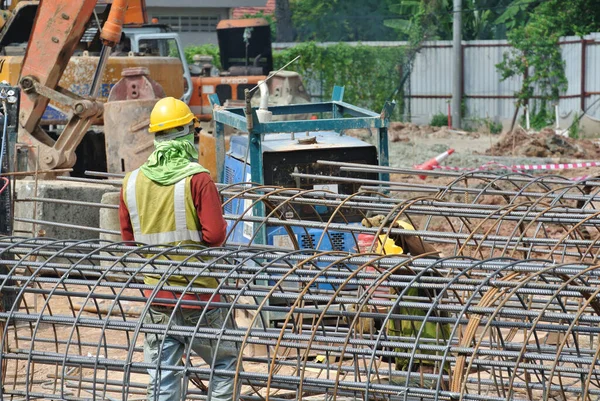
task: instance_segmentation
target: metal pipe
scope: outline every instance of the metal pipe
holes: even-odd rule
[[[489,171],[481,170],[465,171],[429,170],[420,170],[409,168],[404,168],[383,166],[344,162],[319,160],[317,163],[323,165],[335,166],[340,167],[340,171],[357,172],[371,172],[375,173],[384,172],[399,174],[413,175],[417,176],[421,175],[443,177],[487,179],[490,180],[509,180],[517,182],[530,182],[534,177],[530,175],[511,171]],[[573,184],[572,179],[553,176],[540,176],[540,182],[548,184]],[[595,187],[600,186],[600,183],[597,178],[591,177],[585,180],[585,185]]]
[[[32,219],[26,218],[14,217],[13,220],[15,221],[35,224],[66,228],[75,229],[100,233],[116,235],[120,235],[120,231],[116,230],[112,230],[104,229],[93,227],[77,225],[57,222],[53,222],[44,220]]]
[[[462,0],[454,0],[453,15],[453,67],[452,90],[452,127],[461,129],[461,120],[463,96],[463,89],[462,85],[463,81],[463,59],[462,36]]]
[[[40,202],[61,204],[79,206],[86,206],[98,208],[103,208],[118,209],[119,205],[106,204],[91,202],[70,200],[64,199],[43,198],[35,197],[27,197],[29,198],[17,199],[15,200],[21,202]]]
[[[381,191],[385,190],[392,191],[402,190],[402,187],[410,188],[416,192],[438,192],[445,191],[472,194],[482,194],[482,192],[488,195],[497,195],[520,196],[544,198],[555,198],[556,195],[547,193],[535,192],[529,192],[506,191],[491,189],[484,192],[476,188],[462,187],[456,187],[432,186],[419,184],[395,182],[346,177],[327,176],[310,174],[293,173],[289,174],[293,177],[303,178],[313,180],[329,181],[350,183],[363,184],[374,184],[380,186],[365,186],[363,188]],[[583,196],[565,195],[561,198],[571,200],[587,200],[590,198]]]

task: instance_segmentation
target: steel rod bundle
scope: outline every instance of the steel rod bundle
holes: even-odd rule
[[[351,195],[341,195],[324,191],[263,188],[256,186],[242,186],[221,188],[227,218],[233,227],[251,224],[253,235],[246,237],[249,241],[257,238],[260,229],[269,226],[286,228],[292,247],[299,247],[294,241],[294,236],[311,237],[313,241],[309,247],[320,249],[324,243],[333,242],[334,233],[351,233],[351,241],[356,248],[358,234],[417,236],[438,246],[446,255],[473,256],[479,258],[489,258],[495,256],[508,256],[524,258],[541,257],[564,261],[596,260],[598,251],[600,212],[595,209],[595,193],[586,193],[587,187],[570,183],[567,187],[547,188],[549,197],[507,196],[487,195],[484,187],[478,196],[458,199],[447,190],[435,196],[425,196],[408,199],[392,198],[381,192],[364,191]],[[367,228],[360,226],[361,219],[378,214],[383,216],[383,227]],[[395,228],[398,220],[409,222],[415,230]],[[255,210],[260,205],[265,211],[265,217],[257,217]],[[235,234],[232,229],[229,239]],[[575,201],[572,197],[581,198]]]
[[[353,170],[419,175],[419,170],[402,170],[320,161],[341,168],[338,178],[296,174],[299,189],[244,183],[218,186],[229,231],[223,248],[171,247],[92,240],[84,241],[0,237],[0,310],[3,399],[145,399],[148,369],[175,371],[188,379],[187,399],[208,399],[214,375],[230,377],[243,400],[336,399],[390,399],[556,400],[600,398],[600,243],[599,182],[592,180],[578,182],[555,176],[531,176],[514,172],[431,172],[438,177],[435,183],[364,181],[363,191],[348,195],[311,187],[322,181],[359,182],[344,175]],[[146,335],[175,335],[188,345],[193,339],[210,342],[213,347],[236,347],[240,356],[235,368],[214,370],[188,346],[181,363],[157,366],[144,362],[143,345]],[[116,205],[57,199],[30,198],[21,201],[115,209]],[[180,315],[196,309],[204,321],[218,324],[179,325]],[[403,254],[384,254],[383,245],[391,238],[404,247]],[[170,308],[168,318],[154,322],[149,311],[157,306]],[[217,288],[191,286],[193,281],[215,279]],[[78,227],[100,233],[117,234],[118,230]],[[365,226],[361,221],[379,215],[378,224]],[[410,240],[424,251],[411,252]],[[365,237],[376,239],[370,246],[361,242]]]
[[[590,180],[580,183],[556,176],[533,177],[519,173],[470,172],[459,174],[453,172],[449,182],[442,185],[415,184],[428,189],[425,195],[406,199],[394,198],[382,188],[378,191],[367,190],[351,195],[346,195],[320,190],[280,188],[247,184],[219,185],[224,210],[231,229],[228,244],[248,243],[260,239],[261,233],[267,226],[281,228],[279,235],[288,248],[322,248],[329,243],[334,250],[336,238],[344,233],[348,234],[344,251],[358,246],[358,235],[362,233],[417,236],[434,244],[445,255],[457,255],[484,258],[508,256],[522,258],[542,257],[567,262],[582,260],[593,262],[597,259],[600,216],[596,203],[600,187],[596,181]],[[368,229],[360,226],[361,218],[377,214],[384,215],[386,226],[393,226],[396,220],[405,220],[415,227],[414,231],[394,229],[390,230],[386,227]],[[116,230],[81,227],[89,231],[118,235]],[[244,239],[234,238],[235,229],[244,226]],[[68,204],[69,200],[38,199],[34,201],[52,202]],[[387,171],[386,167],[363,167],[376,171]],[[65,225],[60,222],[43,222],[42,224]],[[257,215],[258,207],[264,212],[264,218]],[[353,168],[344,163],[339,169]],[[103,205],[90,203],[90,207],[97,208]],[[23,223],[35,220],[19,218]]]
[[[3,295],[1,358],[3,369],[3,399],[37,398],[60,399],[124,399],[143,398],[149,368],[175,370],[190,379],[189,398],[206,399],[213,374],[228,376],[237,382],[242,399],[323,399],[323,395],[364,399],[473,399],[477,400],[599,398],[600,265],[580,263],[558,264],[536,260],[409,257],[333,251],[282,251],[261,247],[200,249],[192,247],[151,247],[93,241],[80,242],[43,239],[3,238],[0,242],[0,290]],[[153,367],[144,362],[142,348],[144,335],[166,333],[186,339],[205,339],[217,346],[235,346],[241,354],[236,367],[228,371],[215,371],[188,349],[181,364]],[[200,305],[207,320],[220,311],[236,325],[213,328],[175,324],[177,311]],[[150,303],[173,305],[175,311],[167,321],[147,322]],[[204,276],[219,279],[217,288],[193,288],[189,283]],[[147,285],[147,276],[161,277],[157,285]],[[159,296],[159,289],[171,293],[174,297]],[[176,281],[175,277],[185,277],[187,284]],[[194,297],[183,299],[182,292]]]

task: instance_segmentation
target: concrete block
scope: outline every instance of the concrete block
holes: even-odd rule
[[[120,226],[118,209],[101,208],[99,214],[99,220],[100,228],[110,230],[120,231]],[[108,192],[103,195],[101,202],[103,204],[114,205],[118,205],[120,200],[120,192]],[[121,242],[121,236],[119,235],[100,233],[100,239],[113,242]],[[116,273],[107,276],[107,280],[114,281],[125,282],[129,277],[128,275]],[[112,251],[109,253],[101,252],[101,255],[106,257],[115,256],[121,257],[124,253]],[[101,261],[100,264],[105,267],[110,267],[114,265],[114,263],[110,261]]]
[[[118,209],[101,208],[99,214],[99,224],[101,229],[113,230],[120,231],[120,226]],[[102,195],[101,202],[102,204],[113,205],[119,205],[120,199],[120,192],[107,192]],[[100,233],[100,239],[116,242],[121,242],[121,236],[119,235]]]
[[[18,199],[24,199],[33,197],[61,199],[100,203],[104,194],[115,191],[115,186],[89,183],[78,183],[54,180],[39,180],[36,194],[34,180],[16,180],[16,191]],[[35,216],[34,214],[34,202],[15,202],[15,217],[57,222],[74,226],[83,226],[99,228],[99,211],[97,207],[58,204],[46,202],[37,202]],[[37,230],[44,229],[46,238],[83,240],[99,238],[99,233],[80,229],[74,227],[66,228],[47,225],[36,225]],[[15,230],[21,230],[31,232],[33,224],[15,221]],[[27,235],[20,232],[16,232],[17,235]]]

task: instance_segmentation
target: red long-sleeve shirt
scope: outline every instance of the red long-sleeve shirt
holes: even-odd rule
[[[220,197],[217,188],[208,173],[200,173],[194,175],[191,180],[191,193],[193,201],[202,229],[202,240],[209,246],[219,246],[224,242],[226,235],[226,223],[223,217]],[[122,240],[127,241],[134,241],[133,229],[129,212],[124,200],[123,188],[122,188],[120,197],[119,216]]]

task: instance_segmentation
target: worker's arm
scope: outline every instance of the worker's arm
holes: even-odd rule
[[[208,173],[201,173],[193,176],[191,180],[191,192],[194,204],[195,205],[202,229],[202,237],[204,242],[210,246],[219,246],[225,241],[227,225],[223,217],[220,197],[217,188]]]
[[[123,241],[134,241],[133,228],[132,226],[129,212],[124,200],[123,193],[123,189],[121,189],[120,197],[119,212],[119,219],[120,223],[121,235]]]
[[[438,250],[430,244],[422,240],[422,238],[418,236],[395,234],[390,234],[389,237],[394,241],[396,245],[402,247],[404,253],[413,256],[418,256],[426,254],[430,257],[440,257],[440,254]],[[362,225],[368,228],[378,228],[383,225],[384,226],[389,227],[393,220],[394,219],[383,215],[378,215],[362,219]],[[396,220],[393,228],[403,228]]]

